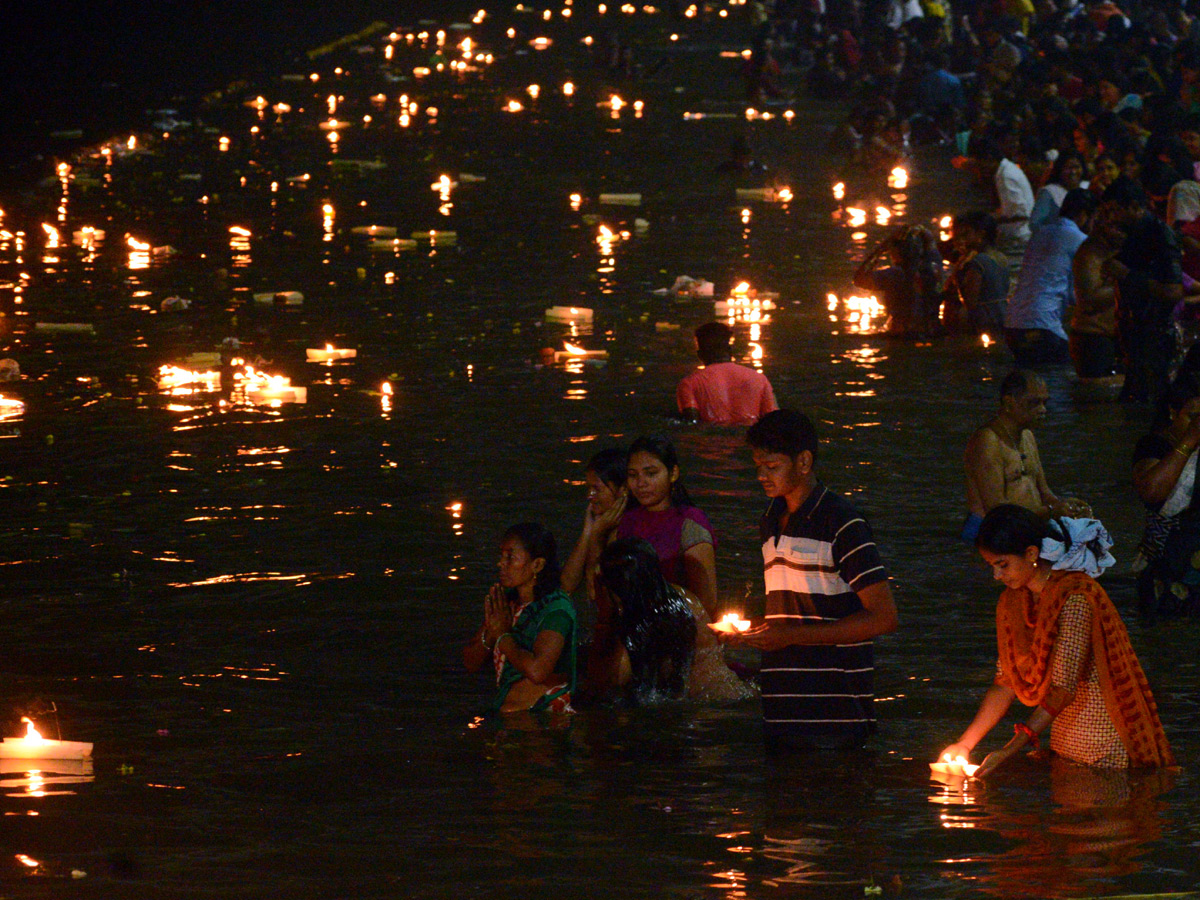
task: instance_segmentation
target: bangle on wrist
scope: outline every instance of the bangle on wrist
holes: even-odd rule
[[[1029,726],[1026,723],[1021,722],[1014,724],[1014,733],[1025,736],[1028,742],[1035,750],[1039,748],[1040,743],[1038,734]]]

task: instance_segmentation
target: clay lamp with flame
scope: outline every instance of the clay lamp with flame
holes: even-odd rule
[[[708,623],[708,627],[713,631],[719,634],[734,634],[746,632],[752,624],[749,620],[743,619],[736,613],[728,613],[715,623]]]
[[[949,754],[945,754],[939,762],[930,763],[930,767],[933,774],[954,776],[972,778],[980,766],[969,763],[966,758],[960,755],[953,759]]]
[[[89,742],[63,741],[44,738],[37,730],[33,722],[27,717],[22,717],[22,721],[26,723],[27,729],[25,737],[4,738],[0,745],[0,759],[83,759],[91,757],[93,744]]]
[[[600,362],[608,359],[608,350],[588,350],[568,342],[564,341],[565,350],[559,351],[552,351],[554,363],[569,362]]]

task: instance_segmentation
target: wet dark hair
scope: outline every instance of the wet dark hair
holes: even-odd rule
[[[1104,191],[1100,202],[1105,204],[1110,203],[1115,203],[1125,208],[1136,207],[1143,210],[1147,205],[1147,200],[1144,190],[1132,179],[1122,174],[1116,178]]]
[[[670,439],[662,435],[644,435],[635,440],[629,449],[626,459],[627,463],[634,453],[641,452],[646,452],[658,459],[667,468],[668,472],[679,465],[677,453]],[[670,501],[673,506],[689,506],[693,505],[680,476],[672,483],[670,491]]]
[[[705,323],[696,328],[694,332],[698,350],[698,355],[705,364],[710,364],[723,361],[730,357],[730,346],[733,335],[732,329],[727,323],[713,321]]]
[[[600,557],[600,571],[603,584],[620,603],[615,631],[629,654],[633,678],[631,696],[633,702],[642,702],[656,694],[677,697],[684,695],[696,640],[696,626],[689,602],[680,590],[667,584],[660,570],[658,557],[652,545],[643,538],[629,537],[615,540],[605,548]]]
[[[1022,556],[1030,546],[1036,547],[1040,553],[1043,539],[1049,535],[1048,526],[1037,514],[1026,508],[1012,504],[1002,504],[992,509],[984,518],[975,541],[975,548],[997,554]]]
[[[560,569],[557,557],[556,542],[551,532],[539,523],[533,522],[522,522],[511,526],[505,531],[502,541],[512,537],[520,542],[532,559],[542,558],[546,563],[537,574],[534,589],[534,598],[539,600],[560,586]],[[514,591],[509,591],[509,600],[513,600]]]
[[[1000,399],[1011,396],[1018,399],[1024,396],[1033,386],[1043,380],[1037,373],[1024,369],[1016,369],[1009,373],[1002,381],[1000,387]]]
[[[586,465],[585,470],[595,473],[600,480],[615,490],[619,489],[627,481],[627,452],[619,448],[608,448],[595,453]]]
[[[794,458],[807,449],[816,461],[818,442],[813,422],[804,414],[794,410],[780,409],[766,414],[747,430],[746,441],[750,447],[771,453],[779,453]]]
[[[1065,194],[1060,210],[1060,217],[1075,220],[1080,216],[1094,212],[1097,202],[1093,193],[1087,189],[1075,188]]]
[[[986,245],[994,245],[997,235],[998,227],[995,216],[984,210],[970,210],[961,213],[954,217],[954,226],[965,227],[978,231],[983,234]]]

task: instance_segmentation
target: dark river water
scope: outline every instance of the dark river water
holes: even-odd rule
[[[55,704],[64,737],[96,743],[92,772],[3,775],[0,894],[17,897],[380,897],[847,898],[868,896],[1059,898],[1178,892],[1200,889],[1200,820],[1193,771],[1200,745],[1195,622],[1140,625],[1127,572],[1142,517],[1129,483],[1129,455],[1147,420],[1051,371],[1049,415],[1038,435],[1052,486],[1088,499],[1116,537],[1119,564],[1104,580],[1127,616],[1182,769],[1172,777],[1119,777],[1027,760],[969,790],[931,783],[926,763],[968,722],[994,667],[994,585],[955,536],[964,514],[961,447],[990,410],[1009,361],[1003,347],[957,337],[922,346],[878,337],[848,297],[853,265],[884,231],[874,210],[885,205],[893,223],[924,221],[986,200],[934,153],[901,193],[876,176],[847,176],[848,199],[870,213],[856,228],[831,198],[836,166],[826,147],[839,110],[807,99],[747,121],[737,58],[749,35],[742,8],[705,23],[613,8],[602,19],[591,2],[563,15],[505,11],[447,37],[447,63],[467,34],[493,62],[426,76],[438,30],[474,12],[440,4],[436,23],[402,22],[389,66],[386,33],[217,100],[164,140],[148,127],[73,161],[70,172],[0,199],[0,356],[18,360],[24,377],[0,390],[26,407],[0,423],[0,654],[6,734],[19,734],[19,715]],[[680,426],[669,418],[675,382],[693,366],[690,330],[713,315],[711,302],[653,295],[683,273],[713,280],[719,300],[740,280],[779,298],[739,330],[739,352],[770,376],[781,403],[810,411],[822,434],[822,479],[852,496],[870,518],[892,577],[903,625],[877,645],[880,733],[866,750],[845,756],[763,757],[757,704],[586,710],[564,723],[479,721],[490,688],[461,670],[459,647],[478,621],[504,527],[531,517],[549,524],[569,551],[585,511],[581,464],[597,449],[663,430],[679,445],[687,487],[717,528],[719,597],[727,608],[762,610],[762,573],[755,526],[764,504],[739,430]],[[157,369],[213,349],[227,336],[241,339],[245,357],[307,389],[306,402],[263,406],[241,391],[164,389]],[[767,178],[715,174],[738,133],[794,196],[789,204],[736,199]],[[641,78],[609,80],[580,39],[617,30],[634,45]],[[372,250],[354,226],[456,234],[404,250]],[[569,340],[609,354],[606,365],[540,364],[539,350]],[[594,309],[590,334],[543,321],[555,304]],[[357,348],[357,359],[329,366],[306,363],[306,348]],[[254,293],[301,291],[302,305],[255,303]],[[600,193],[641,193],[640,207],[601,205]],[[72,239],[86,225],[106,232],[89,250]],[[91,334],[38,329],[37,323],[91,325]],[[189,310],[162,311],[174,295],[193,301]],[[328,140],[331,94],[339,141]]]

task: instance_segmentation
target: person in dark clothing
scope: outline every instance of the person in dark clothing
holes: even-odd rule
[[[1117,318],[1119,346],[1125,361],[1126,376],[1121,398],[1124,402],[1146,403],[1157,399],[1166,388],[1171,370],[1179,350],[1179,340],[1172,316],[1173,307],[1182,299],[1182,255],[1177,237],[1167,225],[1149,212],[1144,193],[1136,183],[1121,175],[1104,191],[1099,210],[1102,220],[1123,236],[1120,251],[1104,264],[1105,272],[1117,284]]]

